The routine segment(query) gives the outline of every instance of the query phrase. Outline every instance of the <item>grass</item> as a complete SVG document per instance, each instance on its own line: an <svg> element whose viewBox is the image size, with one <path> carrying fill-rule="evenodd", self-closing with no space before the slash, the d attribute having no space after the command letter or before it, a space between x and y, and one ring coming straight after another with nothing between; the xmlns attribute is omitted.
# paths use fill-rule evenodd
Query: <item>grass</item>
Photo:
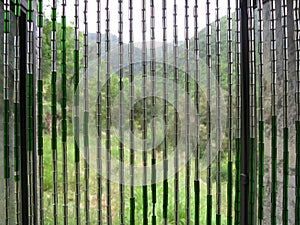
<svg viewBox="0 0 300 225"><path fill-rule="evenodd" d="M52 186L52 163L51 140L50 134L45 134L44 139L44 202L45 224L53 224ZM68 180L69 224L75 224L75 203L74 199L75 195L75 180L73 142L73 138L68 137ZM97 220L97 188L96 171L91 166L90 173L90 220L90 224L96 224ZM62 202L62 157L61 144L58 142L58 194L59 192L58 212L59 224L62 224L63 215ZM179 214L180 224L185 224L185 202L186 198L185 191L185 171L183 168L179 175L180 198L179 207ZM206 178L206 172L201 173L200 204L200 224L206 224L206 183L204 182ZM119 184L115 183L111 183L112 193L112 206L113 224L119 224ZM170 176L169 183L169 191L168 220L169 224L174 224L174 184L174 178ZM163 193L163 188L162 183L157 183L157 203L156 208L157 224L163 224L163 207L162 203ZM136 210L135 212L137 224L141 224L143 212L142 203L143 198L141 187L135 187ZM226 224L227 199L226 198L227 188L226 177L222 185L222 224ZM84 196L83 191L84 189L83 158L81 158L81 223L84 224ZM129 201L129 187L125 185L125 224L129 224L129 214L130 210ZM193 171L191 177L191 224L193 224L194 216L194 202L193 179ZM105 224L106 200L105 179L103 179L103 194L102 198L103 218L103 224ZM151 194L151 189L149 185L148 194L149 209L148 214L149 224L151 224L152 211ZM118 140L112 137L112 156L118 157ZM215 210L215 182L213 185L213 210ZM136 162L141 162L141 153L136 157ZM215 211L213 211L213 224L215 224ZM162 155L158 153L158 159ZM125 160L128 161L127 155Z"/></svg>

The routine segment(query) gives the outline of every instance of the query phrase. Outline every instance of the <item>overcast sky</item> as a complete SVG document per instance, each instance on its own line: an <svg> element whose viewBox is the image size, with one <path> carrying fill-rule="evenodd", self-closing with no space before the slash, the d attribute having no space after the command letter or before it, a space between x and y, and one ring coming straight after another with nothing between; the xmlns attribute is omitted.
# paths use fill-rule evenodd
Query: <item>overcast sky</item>
<svg viewBox="0 0 300 225"><path fill-rule="evenodd" d="M142 41L141 18L141 0L133 0L134 4L134 16L133 20L134 26L134 41L138 42ZM162 0L155 0L155 34L157 42L162 40ZM118 35L118 0L109 0L110 16L110 24L111 34ZM184 40L184 12L185 0L177 0L178 10L178 30L179 40ZM167 0L167 37L169 42L173 40L173 0ZM96 32L96 0L90 1L88 3L88 12L89 32L93 33ZM129 28L128 13L128 0L125 0L123 4L123 18L124 42L128 42L129 37L129 33L128 26ZM199 14L198 21L200 30L205 27L206 21L205 11L206 5L206 0L198 0L199 8ZM189 25L190 29L189 36L192 37L194 32L194 24L193 9L195 0L189 0ZM74 0L67 0L67 20L69 24L74 21ZM148 42L150 39L150 1L146 0L147 38ZM105 8L106 0L101 2L101 18L103 22L101 24L101 32L105 34L105 19L106 15ZM227 1L223 0L219 0L220 10L220 16L223 16L227 14ZM83 30L83 6L84 2L80 0L80 30ZM215 1L212 0L210 9L211 11L211 21L214 21L215 17ZM231 0L232 13L235 8L235 0ZM46 16L50 16L50 9L49 7L45 10ZM61 5L58 5L58 11L61 11Z"/></svg>

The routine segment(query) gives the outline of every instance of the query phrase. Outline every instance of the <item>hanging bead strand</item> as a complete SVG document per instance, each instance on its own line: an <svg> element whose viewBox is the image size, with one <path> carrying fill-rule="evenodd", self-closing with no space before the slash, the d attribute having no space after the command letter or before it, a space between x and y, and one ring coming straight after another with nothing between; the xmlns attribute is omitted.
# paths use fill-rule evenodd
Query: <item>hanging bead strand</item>
<svg viewBox="0 0 300 225"><path fill-rule="evenodd" d="M216 143L217 159L217 170L216 191L216 196L217 194L216 203L216 225L220 225L221 223L221 169L221 144L220 140L221 136L221 128L220 115L221 117L220 110L220 102L221 92L220 94L221 86L221 82L220 63L220 36L221 32L220 31L221 27L219 13L219 0L216 0L216 19L215 23L216 29L216 43L215 48L216 60L215 64L216 68L216 98L217 118L216 139L217 145Z"/></svg>
<svg viewBox="0 0 300 225"><path fill-rule="evenodd" d="M270 38L271 38L270 44L271 54L271 114L272 118L271 131L271 149L272 149L271 153L272 157L271 182L271 225L276 225L276 209L277 187L277 112L276 108L277 104L277 90L276 86L277 72L276 37L276 15L275 0L270 0L270 26L271 34Z"/></svg>
<svg viewBox="0 0 300 225"><path fill-rule="evenodd" d="M28 162L28 178L29 186L28 184L29 194L29 224L33 223L34 219L34 193L33 188L34 190L33 166L33 110L33 94L34 96L33 89L33 53L34 45L33 47L34 42L33 37L34 28L33 21L33 0L28 0L27 5L28 3L27 18L27 89L26 87L27 93L27 132L27 148L28 158L27 156Z"/></svg>
<svg viewBox="0 0 300 225"><path fill-rule="evenodd" d="M90 160L89 149L89 126L88 128L89 120L89 93L88 88L89 90L89 86L88 79L89 81L88 60L89 55L88 46L88 0L84 0L84 9L83 13L84 15L84 30L83 34L84 40L84 54L83 52L84 63L83 68L84 66L84 122L83 126L84 132L84 167L84 197L85 203L84 207L85 211L85 224L89 224L90 222L90 207L89 184L89 177L90 173L89 164Z"/></svg>
<svg viewBox="0 0 300 225"><path fill-rule="evenodd" d="M296 93L295 97L296 97L295 101L296 105L296 112L297 114L295 127L296 125L296 150L295 148L296 154L296 168L295 181L296 185L295 196L295 225L300 225L300 4L298 0L294 0L293 4L294 22L294 29L296 56Z"/></svg>
<svg viewBox="0 0 300 225"><path fill-rule="evenodd" d="M289 80L288 73L289 73L288 66L289 61L288 56L289 52L288 49L289 45L288 40L288 30L287 25L288 21L287 14L287 0L282 0L281 3L281 22L283 39L282 40L283 52L282 67L284 79L284 85L283 90L284 88L283 105L283 161L283 194L282 217L282 225L288 225L288 186L289 180L288 182L289 172L289 145L288 143L289 139L288 116L288 84Z"/></svg>
<svg viewBox="0 0 300 225"><path fill-rule="evenodd" d="M167 87L168 62L168 57L167 36L167 4L166 0L162 0L162 18L163 40L163 113L164 129L163 150L163 204L163 220L165 225L168 223L168 217L167 219L168 213L168 152L167 131L168 121L167 117L168 113L168 109L167 104L168 104Z"/></svg>
<svg viewBox="0 0 300 225"><path fill-rule="evenodd" d="M195 0L194 11L194 59L195 63L194 68L194 83L195 81L194 88L195 88L194 93L195 99L194 97L194 102L196 110L196 119L195 117L196 123L196 137L197 143L196 141L195 158L195 175L194 184L195 204L195 225L199 225L200 223L200 194L199 167L200 152L199 133L199 124L200 126L199 118L199 114L200 110L199 103L200 102L199 97L199 37L198 32L199 34L198 25L198 0Z"/></svg>
<svg viewBox="0 0 300 225"><path fill-rule="evenodd" d="M174 69L174 110L173 108L174 114L174 143L175 147L174 152L174 172L175 170L174 179L174 224L177 225L179 224L179 169L179 155L178 157L179 151L178 145L179 143L179 120L178 109L179 105L178 98L179 92L178 94L179 72L179 67L178 69L179 61L178 40L178 35L177 14L177 4L176 0L174 0L173 13L173 47Z"/></svg>
<svg viewBox="0 0 300 225"><path fill-rule="evenodd" d="M258 36L258 63L259 89L258 94L259 92L258 113L259 124L258 141L259 155L259 159L258 164L259 162L258 194L258 217L259 225L263 225L264 211L264 206L263 208L264 200L264 144L264 81L263 64L264 64L263 60L264 54L263 56L264 41L263 28L264 30L263 24L264 26L263 17L263 0L257 0L258 31L259 35Z"/></svg>
<svg viewBox="0 0 300 225"><path fill-rule="evenodd" d="M146 99L147 67L147 61L146 63L147 57L146 36L146 1L142 0L141 11L142 19L141 24L142 22L142 98L143 96L142 105L142 112L143 116L142 127L142 146L143 176L143 188L142 186L143 192L143 225L147 225L148 223L148 204L147 183L147 110Z"/></svg>
<svg viewBox="0 0 300 225"><path fill-rule="evenodd" d="M227 223L228 225L232 225L232 196L233 190L232 183L233 185L232 168L232 141L233 131L232 133L233 127L233 108L232 89L232 85L233 63L233 57L232 50L233 52L232 37L232 22L231 1L229 0L227 2L227 49L228 53L227 57L228 65L228 118L228 170L227 197Z"/></svg>
<svg viewBox="0 0 300 225"><path fill-rule="evenodd" d="M235 146L236 152L235 165L236 169L235 190L235 200L234 207L235 215L234 224L236 225L240 224L240 163L241 141L241 87L241 51L240 53L241 45L241 29L240 31L241 23L241 14L240 1L236 0L235 27L236 38L235 39L236 44L235 45L235 49L236 55L235 53L236 62L235 66L236 76L236 111L235 115L236 119L236 123Z"/></svg>
<svg viewBox="0 0 300 225"><path fill-rule="evenodd" d="M3 50L3 63L4 67L3 90L4 112L3 128L4 156L4 169L5 189L5 223L6 225L10 224L9 212L10 210L10 173L9 150L10 152L9 145L9 95L8 90L9 86L9 45L10 23L10 0L4 0L4 19L3 30L4 34L3 45L4 43Z"/></svg>
<svg viewBox="0 0 300 225"><path fill-rule="evenodd" d="M97 212L98 210L97 217L97 224L100 225L102 224L102 196L103 192L102 185L102 150L103 152L102 145L102 118L101 120L102 114L102 103L101 86L102 82L101 77L101 4L100 0L97 0L97 23L96 21L97 27L97 81Z"/></svg>
<svg viewBox="0 0 300 225"><path fill-rule="evenodd" d="M111 203L111 182L110 184L111 176L111 143L110 134L111 136L110 127L111 116L110 93L110 40L110 17L109 0L107 0L106 3L106 9L105 7L106 13L106 50L105 48L106 58L106 165L107 179L106 183L107 193L106 199L107 209L106 215L107 219L107 224L110 225L112 224Z"/></svg>
<svg viewBox="0 0 300 225"><path fill-rule="evenodd" d="M186 122L185 130L185 146L186 150L185 155L186 172L185 176L185 189L186 197L185 214L186 224L189 225L190 223L190 160L189 162L190 156L190 98L189 100L190 94L190 89L189 68L189 19L188 21L189 16L188 12L189 6L189 1L185 0L185 20L184 18L185 27L184 31L185 37L185 49L184 47L185 55L185 124Z"/></svg>
<svg viewBox="0 0 300 225"><path fill-rule="evenodd" d="M79 0L75 0L74 5L75 14L74 17L74 145L75 179L75 216L76 224L79 225L80 223L80 152L79 148L80 144L79 139L79 92L78 88L79 80Z"/></svg>
<svg viewBox="0 0 300 225"><path fill-rule="evenodd" d="M129 121L130 127L130 225L134 225L135 223L135 205L134 184L134 174L135 176L134 169L135 160L134 147L134 49L133 28L133 0L129 0L129 47L128 51L129 57L129 76L130 88L129 92L130 104L130 123Z"/></svg>
<svg viewBox="0 0 300 225"><path fill-rule="evenodd" d="M154 0L150 0L150 13L151 11L150 20L150 40L151 38L150 47L150 66L151 88L151 143L152 152L151 167L151 180L152 202L152 225L156 225L156 157L155 140L156 132L155 119L156 113L155 109L156 105L155 95L156 87L156 64L155 59L156 61L155 42L155 9Z"/></svg>
<svg viewBox="0 0 300 225"><path fill-rule="evenodd" d="M61 52L61 86L62 94L61 103L62 121L61 119L62 127L62 134L61 138L62 144L62 163L63 185L63 223L66 225L68 222L68 178L67 173L68 175L67 164L67 109L66 111L67 103L67 88L66 65L66 0L63 0L61 6L62 6L61 25L61 38L60 42Z"/></svg>
<svg viewBox="0 0 300 225"><path fill-rule="evenodd" d="M52 122L51 129L52 127L51 136L52 159L52 166L53 170L52 171L53 199L53 221L55 225L58 223L57 218L57 206L58 202L57 183L57 123L56 119L57 113L57 102L56 98L57 98L56 90L57 68L56 63L57 55L56 32L56 24L57 26L56 19L56 2L57 1L53 0L52 5L51 20L52 20L51 43L51 50L52 54L51 59L51 68L52 72L51 81L51 108Z"/></svg>
<svg viewBox="0 0 300 225"><path fill-rule="evenodd" d="M255 52L255 47L254 24L254 1L250 0L248 7L248 26L249 48L249 66L250 84L250 88L249 92L250 96L250 178L249 199L250 203L249 222L251 225L255 224L255 201L256 189L255 191L256 169L255 163L256 157L256 128L257 130L256 123L256 75Z"/></svg>
<svg viewBox="0 0 300 225"><path fill-rule="evenodd" d="M210 0L207 0L206 3L206 65L207 93L207 125L206 129L207 137L207 146L208 150L207 161L207 214L206 218L207 222L207 225L212 225L212 190L211 171L212 173L211 164L212 160L211 159L211 144L212 146L211 139L211 71L212 67L211 46L211 32L210 11Z"/></svg>
<svg viewBox="0 0 300 225"><path fill-rule="evenodd" d="M119 139L120 139L119 143L119 147L120 173L119 182L120 182L119 186L120 196L120 225L124 225L125 202L124 199L124 144L123 146L124 140L124 135L123 126L124 122L123 113L123 103L124 99L123 92L123 53L124 49L123 44L123 0L119 0L119 12L118 10L119 16L119 69L119 111Z"/></svg>
<svg viewBox="0 0 300 225"><path fill-rule="evenodd" d="M38 43L37 49L38 47L37 56L37 73L38 78L37 83L37 105L38 103L37 112L38 121L37 130L38 142L39 176L39 224L43 225L44 221L44 202L43 198L44 194L43 185L44 181L43 168L43 93L42 60L42 48L43 26L43 1L39 0L38 3L37 28L38 26L37 45Z"/></svg>
<svg viewBox="0 0 300 225"><path fill-rule="evenodd" d="M14 38L14 53L15 51L14 58L14 169L15 175L14 173L15 187L15 221L16 225L21 224L21 214L20 189L20 91L19 93L20 87L20 34L19 30L20 22L20 17L21 13L20 8L20 0L14 0L14 14L16 17L16 34ZM43 208L42 204L39 205ZM41 215L42 218L42 212Z"/></svg>

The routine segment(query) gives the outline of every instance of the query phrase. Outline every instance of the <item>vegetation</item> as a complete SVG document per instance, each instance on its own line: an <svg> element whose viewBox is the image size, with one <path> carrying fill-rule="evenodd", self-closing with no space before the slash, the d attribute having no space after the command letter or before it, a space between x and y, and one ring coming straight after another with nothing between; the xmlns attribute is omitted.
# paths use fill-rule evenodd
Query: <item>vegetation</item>
<svg viewBox="0 0 300 225"><path fill-rule="evenodd" d="M51 103L50 99L51 93L51 67L51 45L51 21L45 18L43 34L43 66L44 88L44 128L49 133L51 129ZM67 25L67 64L67 83L69 90L67 97L67 112L69 128L67 133L71 136L73 131L72 124L73 90L73 28ZM118 58L118 51L116 51L118 44L117 36L111 35L111 62L112 70L110 86L111 91L110 94L113 104L113 110L117 110L118 104L117 97L119 93L118 60L113 60ZM96 96L97 85L96 80L97 75L96 70L97 66L95 42L95 34L89 34L89 54L90 58L89 63L89 74L90 80L89 84L90 94ZM224 104L226 104L227 74L227 60L226 29L221 29L221 85L223 90ZM206 100L204 87L200 91L200 130L203 131L201 137L205 137L206 117ZM184 55L183 46L180 46L179 53L180 66L179 67L179 88L184 91L185 82L184 81L184 62L183 64ZM199 33L200 57L200 68L205 68L205 29ZM142 119L142 100L135 103L135 120L137 130L141 129ZM126 44L124 44L124 75L123 82L124 89L129 88L128 72L128 57ZM163 69L161 64L162 60L158 55L156 71L156 75L158 80L157 89L162 89L162 83ZM105 76L104 51L102 51L103 64L101 67L101 76L103 88L101 89L102 102L105 103ZM58 78L57 87L57 102L59 103L61 98L60 63L57 63ZM156 108L157 116L162 118L162 108L163 101L157 97L156 104ZM168 124L173 124L174 113L173 112L173 106L169 103L168 110ZM180 93L179 106L178 112L184 115L184 93ZM173 126L168 126L168 139L171 146L174 142ZM173 71L172 60L170 60L168 70L168 80L173 81ZM140 63L135 64L135 77L141 77L142 72ZM190 98L192 104L194 101L194 80L191 79L190 90ZM205 69L200 71L200 81L205 86ZM58 127L60 130L60 117L61 119L60 107L57 108ZM135 48L135 58L139 59L141 52L140 48ZM102 116L103 126L105 126L105 107L102 107ZM226 17L221 18L221 27L226 27ZM150 123L151 115L151 110L147 110L147 122ZM60 62L61 55L59 47L57 50L57 61ZM151 100L149 96L147 100L147 108L151 109ZM223 149L227 149L227 141L226 136L223 142ZM60 42L60 29L58 28L57 39L58 46ZM141 89L136 88L136 96L141 96ZM192 37L190 41L191 45L190 49L192 53L194 41ZM191 55L190 63L192 68L194 63L192 54ZM129 105L129 99L125 98L124 106ZM81 32L79 36L82 47L83 36ZM102 37L102 49L104 49L105 37ZM212 73L214 70L214 57L212 57ZM80 54L80 62L84 62L82 58L83 54ZM159 56L162 50L158 48L157 51ZM194 76L192 69L190 73L191 78ZM172 49L170 48L169 55L172 55ZM150 76L147 77L148 81L150 86ZM214 48L212 45L212 56L214 53ZM205 138L201 138L202 142L205 143ZM81 76L83 76L83 72L81 69ZM211 38L214 40L214 33ZM174 90L169 90L170 94ZM172 93L168 97L172 98ZM213 87L212 92L215 92Z"/></svg>
<svg viewBox="0 0 300 225"><path fill-rule="evenodd" d="M45 207L45 224L52 224L52 158L50 134L51 130L51 104L50 106L51 86L50 82L51 70L50 66L51 60L51 49L50 45L51 41L51 22L47 18L44 23L43 50L44 103L44 127L45 132L44 145L45 153L44 157ZM73 78L73 28L69 26L67 29L67 82L69 89L67 100L68 130L69 137L67 142L68 147L69 199L69 220L70 224L75 224L74 209L74 200L75 174L73 165L74 159L73 151L72 124ZM223 28L221 34L221 63L222 85L226 96L227 78L227 58L226 33L225 26L226 20L222 17L221 24ZM97 216L97 189L96 170L91 167L90 182L90 212L91 224L95 224ZM202 90L200 101L200 133L201 153L205 148L206 144L206 107L205 90ZM117 75L118 61L112 60L111 93L111 99L117 98L119 91L119 79ZM89 63L90 67L89 74L92 80L96 78L96 60L93 60L93 54L96 58L95 45L95 35L90 33L90 59ZM118 224L119 192L119 188L118 184L112 183L113 198L112 199L113 224ZM174 133L173 124L174 115L173 111L173 107L170 103L168 111L168 127L167 132L169 151L172 151ZM180 209L179 216L182 224L185 224L185 200L186 196L184 187L185 183L184 179L180 179ZM201 182L201 187L200 212L201 218L200 223L204 224L206 220L206 186L205 182ZM136 207L136 221L142 221L142 191L141 187L135 187ZM173 194L173 177L169 178L169 205L168 218L170 224L174 223ZM135 104L135 121L137 130L141 130L142 118L142 102L140 101ZM205 68L205 30L200 31L200 45L201 68ZM125 202L125 224L129 224L129 187L125 188L125 197L128 201ZM118 149L119 144L117 137L112 136L112 156L117 158L119 154ZM226 181L227 175L227 155L224 150L222 165L222 180ZM162 202L158 200L157 211L157 224L162 224ZM57 66L58 75L57 90L57 100L59 103L61 98L60 81L60 63ZM163 101L157 97L156 110L158 117L162 118L162 108ZM58 165L59 171L62 166L61 144L58 144ZM184 90L184 76L183 67L180 67L180 81L179 86ZM226 194L222 195L222 213L226 216ZM116 49L118 42L116 36L112 35L111 41L112 49ZM62 218L62 195L59 194L59 218ZM125 88L128 84L128 68L124 68L125 76L123 80ZM162 198L163 189L162 184L158 184L157 189L158 198ZM89 87L91 93L96 93L96 82L90 82ZM162 77L162 65L157 64L156 72L158 77ZM180 100L178 112L184 114L184 100ZM59 173L58 182L59 193L62 192L62 175ZM84 221L84 199L82 193L81 198L82 218L82 224ZM141 65L136 63L135 70L136 77L141 74ZM157 151L158 162L162 158L161 146L158 144ZM163 133L158 128L157 135L157 140L163 140ZM105 125L105 107L102 107L102 114L103 128ZM124 64L128 63L127 52L127 48L125 43ZM60 107L58 107L57 115L58 123L58 129L60 129ZM194 219L193 199L191 197L191 218ZM81 173L81 185L82 191L84 186L84 177L82 168ZM181 46L179 57L181 61L184 57L183 46ZM173 68L170 65L168 76L172 81ZM104 59L101 69L101 73L103 78L105 77ZM135 47L135 54L137 58L141 54L141 50ZM102 102L105 102L105 87L101 92ZM147 111L147 121L150 125L151 114L150 110ZM112 51L112 59L118 59L117 58L118 51ZM203 171L201 175L202 181L206 181L206 171ZM136 162L141 162L141 154L136 154ZM105 208L105 188L102 201L102 207ZM214 163L212 177L215 180L216 169ZM225 182L221 185L224 194L227 187ZM58 28L57 43L60 44L60 31ZM150 109L151 105L150 97L147 101L147 108ZM57 60L59 62L61 55L58 47ZM157 89L162 88L162 83L158 80ZM194 90L194 83L192 80L191 85L191 94ZM128 154L125 154L125 162L129 163ZM225 150L227 141L226 137L222 148ZM117 110L118 104L114 104L112 111ZM184 177L185 170L181 170L180 177ZM125 97L124 106L129 105L128 101ZM205 77L205 70L202 70L200 75ZM193 48L193 39L191 39L191 51ZM149 219L151 216L151 207L149 207ZM191 104L194 100L193 95L191 95ZM104 38L102 38L102 47L104 47ZM151 188L147 196L151 197ZM82 43L82 34L80 34L80 42ZM103 210L103 218L105 218L105 210ZM138 89L136 95L141 95ZM128 148L124 152L129 153ZM170 48L170 55L173 53ZM223 223L226 221L224 216ZM214 34L211 39L214 40ZM148 135L151 135L149 130ZM80 61L82 62L82 55Z"/></svg>
<svg viewBox="0 0 300 225"><path fill-rule="evenodd" d="M53 224L53 216L52 212L53 208L52 203L52 165L51 161L52 157L51 146L51 140L49 135L45 134L44 143L45 148L44 155L44 179L45 191L44 195L45 199L44 205L45 215L45 224ZM74 155L72 150L73 146L72 139L69 137L68 146L68 162L69 209L69 224L75 224L75 200L75 170L72 163L74 160ZM97 190L96 169L91 167L90 180L90 224L96 224L97 214ZM200 205L200 213L201 217L200 223L205 225L206 217L206 183L204 182L206 178L206 170L201 174ZM112 183L112 202L113 224L118 224L119 218L119 185L116 183ZM179 212L180 224L185 224L185 201L186 197L185 192L185 179L179 179L180 208ZM174 178L170 176L169 183L169 199L168 216L169 224L174 224L174 212L173 199L174 193L173 184ZM142 221L142 187L135 187L136 209L136 221ZM58 173L59 212L58 210L59 225L61 224L63 218L62 197L62 174ZM125 224L129 224L129 186L125 186ZM161 201L158 201L157 206L157 224L163 224L162 217L163 219L162 212L163 207ZM222 211L223 217L222 224L227 224L225 219L227 199L225 194L222 197ZM103 221L105 225L105 208L106 204L105 197L105 179L102 186L104 191L102 199L103 215ZM118 140L115 138L112 139L112 155L118 155ZM81 198L81 219L83 225L84 223L84 197L82 191ZM158 199L162 198L163 190L162 182L157 185L157 197ZM193 198L191 198L191 224L193 224L194 214L194 205ZM223 179L225 181L226 177L226 162L222 163ZM81 173L81 191L84 187L84 172L82 168ZM62 154L58 154L58 168L62 168ZM228 183L224 182L222 184L222 191L226 193ZM184 177L185 170L183 168L180 172L180 177ZM151 218L151 203L149 203L149 218ZM148 197L151 198L151 190L149 187L148 192ZM58 145L58 153L61 153L61 145ZM141 154L137 156L136 161L141 160ZM213 168L213 172L215 175L215 168ZM161 158L160 153L157 157ZM215 219L213 215L213 224ZM125 149L126 153L129 149ZM190 176L193 177L193 172ZM215 193L215 188L212 189ZM83 158L81 160L83 163Z"/></svg>

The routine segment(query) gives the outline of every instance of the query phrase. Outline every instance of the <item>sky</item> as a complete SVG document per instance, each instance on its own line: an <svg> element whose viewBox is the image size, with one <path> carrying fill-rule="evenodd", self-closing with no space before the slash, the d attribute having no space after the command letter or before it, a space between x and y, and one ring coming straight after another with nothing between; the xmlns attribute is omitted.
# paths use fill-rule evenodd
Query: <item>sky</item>
<svg viewBox="0 0 300 225"><path fill-rule="evenodd" d="M134 42L142 42L142 28L141 0L134 0L133 8ZM155 0L155 35L156 41L162 41L162 0ZM110 18L110 24L111 34L118 35L118 18L119 20L118 12L118 0L109 0ZM177 14L178 31L178 37L180 41L184 41L184 18L185 0L177 0L178 9L177 7L178 15ZM88 30L91 34L96 32L96 20L97 16L96 12L97 8L96 4L96 0L90 1L88 3L88 24L89 22ZM173 0L167 0L167 37L169 43L173 40ZM128 0L123 1L123 37L125 44L129 39L129 35L128 4ZM199 31L205 27L206 23L206 0L198 0L198 17ZM194 20L193 11L195 0L188 0L189 4L189 36L192 37L194 33ZM74 20L74 0L67 0L67 6L66 10L67 22L70 25ZM147 31L146 35L147 39L146 41L150 41L150 1L146 0L146 13ZM101 1L101 18L103 22L101 24L101 31L103 35L105 32L105 22L106 16L105 5L107 1ZM223 0L219 0L220 17L227 15L227 1ZM80 0L79 6L80 16L80 22L79 29L83 30L83 18L84 1ZM211 9L211 22L213 22L215 18L215 1L211 0L210 11ZM234 12L235 6L235 0L230 0L231 4L232 12ZM50 7L46 7L45 12L46 16L50 17ZM60 16L61 6L62 5L58 4L58 16ZM49 5L50 0L48 0L48 4L44 5Z"/></svg>

